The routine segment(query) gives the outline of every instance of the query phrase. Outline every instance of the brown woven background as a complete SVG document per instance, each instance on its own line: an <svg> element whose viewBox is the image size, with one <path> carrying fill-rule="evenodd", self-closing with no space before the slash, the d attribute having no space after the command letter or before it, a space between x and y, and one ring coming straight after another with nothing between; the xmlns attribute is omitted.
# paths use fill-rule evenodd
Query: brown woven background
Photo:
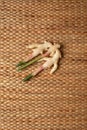
<svg viewBox="0 0 87 130"><path fill-rule="evenodd" d="M87 0L0 0L0 92L1 96L0 101L0 130L86 130L87 128L86 122L87 116ZM56 43L61 42L63 46L62 50L64 55L60 63L60 67L53 76L49 74L50 69L43 72L29 82L25 83L22 82L22 78L27 74L33 71L39 64L35 64L34 66L28 68L20 73L16 71L15 65L22 59L24 59L32 51L30 51L24 47L29 44L44 42L44 40L52 41Z"/></svg>

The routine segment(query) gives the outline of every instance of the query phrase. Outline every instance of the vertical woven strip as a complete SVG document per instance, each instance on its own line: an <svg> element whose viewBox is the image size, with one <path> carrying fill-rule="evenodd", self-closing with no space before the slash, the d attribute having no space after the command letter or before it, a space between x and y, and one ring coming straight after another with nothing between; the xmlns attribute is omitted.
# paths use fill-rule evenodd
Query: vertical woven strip
<svg viewBox="0 0 87 130"><path fill-rule="evenodd" d="M0 130L86 130L87 128L86 124L87 112L87 0L0 0L0 96ZM34 78L29 82L23 84L22 80L26 75L35 70L40 64L36 64L27 68L27 69L21 72L17 72L15 66L19 61L24 59L28 55L31 53L31 50L26 49L25 46L29 44L40 43L45 40L52 41L56 43L61 42L63 47L62 46L63 57L60 63L59 69L52 75L49 74L49 70L44 71Z"/></svg>

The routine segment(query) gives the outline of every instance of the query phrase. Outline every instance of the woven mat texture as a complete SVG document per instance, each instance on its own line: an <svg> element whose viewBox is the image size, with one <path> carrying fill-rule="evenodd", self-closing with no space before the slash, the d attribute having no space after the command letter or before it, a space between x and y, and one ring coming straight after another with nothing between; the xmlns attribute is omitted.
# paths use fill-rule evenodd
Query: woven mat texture
<svg viewBox="0 0 87 130"><path fill-rule="evenodd" d="M0 0L0 130L87 130L87 0ZM41 43L45 40L52 41L56 43L61 42L63 47L62 48L63 58L61 59L59 69L52 75L49 74L50 69L44 71L30 81L26 83L22 82L22 80L26 75L35 70L41 63L39 63L29 67L21 72L17 72L15 66L20 60L24 60L31 52L31 50L26 49L26 45L37 43Z"/></svg>

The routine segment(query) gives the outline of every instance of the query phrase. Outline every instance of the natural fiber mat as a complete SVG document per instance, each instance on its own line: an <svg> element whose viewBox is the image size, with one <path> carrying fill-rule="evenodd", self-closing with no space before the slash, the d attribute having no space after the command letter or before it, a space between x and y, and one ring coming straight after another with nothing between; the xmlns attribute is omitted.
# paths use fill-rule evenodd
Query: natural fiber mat
<svg viewBox="0 0 87 130"><path fill-rule="evenodd" d="M0 0L0 96L0 130L87 130L87 68L87 0ZM21 72L17 72L15 66L19 61L24 59L32 51L26 49L26 45L36 43L40 43L45 40L52 41L56 43L62 43L62 49L63 57L60 62L60 65L57 71L52 75L49 74L50 69L44 71L37 76L26 83L22 82L22 79L28 74L34 70L40 64L36 64L27 68L27 69Z"/></svg>

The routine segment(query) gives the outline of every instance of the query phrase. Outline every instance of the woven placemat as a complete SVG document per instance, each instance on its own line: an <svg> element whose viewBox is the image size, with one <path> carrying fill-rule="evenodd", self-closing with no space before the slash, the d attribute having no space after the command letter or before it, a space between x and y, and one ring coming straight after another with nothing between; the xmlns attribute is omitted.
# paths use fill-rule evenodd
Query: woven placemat
<svg viewBox="0 0 87 130"><path fill-rule="evenodd" d="M87 0L0 0L0 96L0 130L86 130L87 128L87 82ZM25 59L31 52L31 50L26 49L26 45L31 44L37 43L41 43L45 40L52 41L56 43L60 42L62 45L62 49L63 57L60 62L60 65L57 71L52 75L49 74L50 69L44 71L30 81L26 83L22 82L23 78L41 64L36 64L27 68L27 69L21 72L17 72L15 65L21 60Z"/></svg>

